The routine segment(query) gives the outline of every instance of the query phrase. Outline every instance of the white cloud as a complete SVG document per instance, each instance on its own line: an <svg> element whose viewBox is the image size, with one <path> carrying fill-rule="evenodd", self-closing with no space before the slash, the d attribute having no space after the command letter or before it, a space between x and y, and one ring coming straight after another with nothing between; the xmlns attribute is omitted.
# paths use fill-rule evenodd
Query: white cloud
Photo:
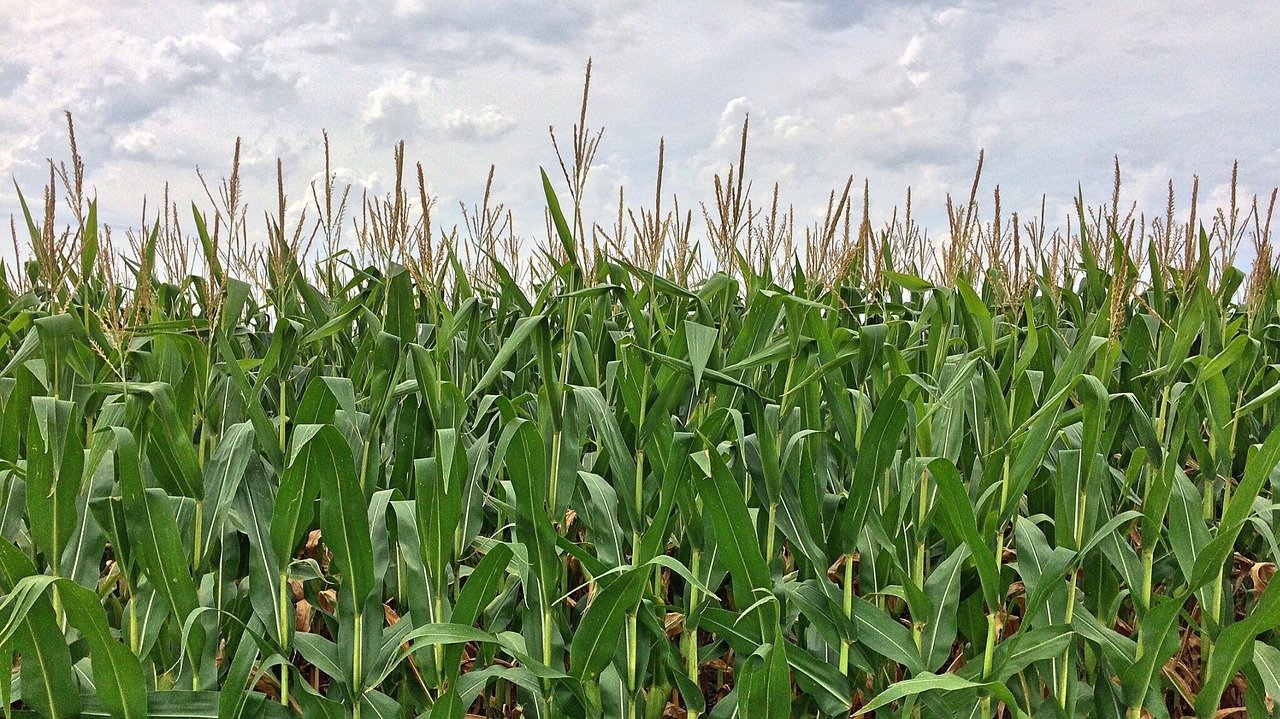
<svg viewBox="0 0 1280 719"><path fill-rule="evenodd" d="M773 130L775 137L784 140L791 140L799 137L812 125L812 120L797 114L781 115L773 121Z"/></svg>
<svg viewBox="0 0 1280 719"><path fill-rule="evenodd" d="M494 140L501 137L516 126L516 120L497 105L488 104L475 113L461 109L456 109L443 115L441 125L448 133L464 139Z"/></svg>
<svg viewBox="0 0 1280 719"><path fill-rule="evenodd" d="M742 123L750 114L755 109L746 96L738 96L727 102L720 114L719 130L716 136L715 146L721 148L736 148L740 145Z"/></svg>
<svg viewBox="0 0 1280 719"><path fill-rule="evenodd" d="M917 62L920 58L924 47L920 36L916 35L911 38L898 60L898 64L904 67L909 66Z"/></svg>
<svg viewBox="0 0 1280 719"><path fill-rule="evenodd" d="M856 4L833 0L620 3L517 0L478 9L435 0L291 0L205 5L194 1L121 3L109 13L67 0L0 9L10 32L0 34L0 175L13 175L31 196L47 175L44 158L66 156L64 109L76 114L79 144L109 219L133 223L144 192L155 198L169 179L172 196L203 199L193 168L226 168L236 136L243 136L246 196L259 207L274 203L274 159L283 157L291 198L301 199L322 160L321 129L328 129L336 167L383 192L390 183L390 146L402 137L449 208L480 196L490 163L498 165L494 195L515 210L517 231L540 234L543 221L537 167L557 167L545 130L552 124L563 138L577 119L582 67L589 55L596 61L589 124L607 127L588 199L603 225L622 181L631 197L650 201L658 138L667 139L666 190L681 193L685 208L709 198L711 177L735 161L743 116L752 115L748 171L759 200L776 179L800 212L821 213L829 190L851 175L871 178L872 209L885 211L912 185L916 216L940 228L945 192L966 192L979 146L987 148L986 189L1000 183L1006 208L1067 202L1081 180L1087 197L1110 198L1110 163L1119 152L1133 197L1161 206L1165 175L1185 194L1192 172L1204 176L1202 199L1229 177L1232 159L1240 158L1242 186L1265 189L1278 182L1280 139L1271 99L1280 94L1270 34L1280 23L1280 5L1259 0L1240 3L1228 14L1208 0L1122 6L1100 0L1069 3L1041 0L1015 6L981 0L875 0ZM0 213L16 209L14 194L0 191Z"/></svg>
<svg viewBox="0 0 1280 719"><path fill-rule="evenodd" d="M412 108L416 116L418 108L431 93L430 79L425 77L417 77L414 73L405 71L395 78L386 81L367 93L362 116L363 123L369 124L383 120L390 116L403 112L405 108Z"/></svg>
<svg viewBox="0 0 1280 719"><path fill-rule="evenodd" d="M907 79L913 87L917 88L930 78L930 73L925 67L925 45L921 35L913 35L910 39L898 60L898 65L903 68Z"/></svg>
<svg viewBox="0 0 1280 719"><path fill-rule="evenodd" d="M124 132L116 137L113 144L114 148L127 155L136 155L149 154L156 149L156 138L153 133L139 128L135 128Z"/></svg>

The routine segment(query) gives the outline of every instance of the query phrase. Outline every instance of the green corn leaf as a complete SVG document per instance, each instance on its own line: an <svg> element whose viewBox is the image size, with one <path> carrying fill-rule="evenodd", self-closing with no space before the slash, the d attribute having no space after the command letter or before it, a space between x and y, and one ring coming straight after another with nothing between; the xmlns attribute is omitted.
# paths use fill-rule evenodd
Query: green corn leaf
<svg viewBox="0 0 1280 719"><path fill-rule="evenodd" d="M59 628L51 601L45 592L31 589L30 580L38 577L35 567L27 557L7 542L0 542L0 587L6 594L0 602L0 647L11 654L15 652L23 657L20 676L24 702L42 716L55 718L79 716L81 703L79 693L65 689L76 686L69 646ZM18 595L18 585L28 580L27 590Z"/></svg>
<svg viewBox="0 0 1280 719"><path fill-rule="evenodd" d="M346 440L333 425L322 425L310 439L295 462L304 461L310 480L319 482L318 493L326 499L320 502L320 526L322 534L342 575L344 583L348 582L356 600L363 602L374 590L374 576L372 558L371 533L364 494L360 487L355 463Z"/></svg>
<svg viewBox="0 0 1280 719"><path fill-rule="evenodd" d="M1221 696L1243 666L1254 658L1255 641L1258 636L1280 626L1280 589L1270 582L1247 618L1229 626L1215 640L1205 675L1204 684L1196 698L1195 709L1199 717L1212 717L1218 708Z"/></svg>
<svg viewBox="0 0 1280 719"><path fill-rule="evenodd" d="M1194 590L1203 586L1219 571L1230 555L1252 509L1254 501L1274 470L1280 463L1280 428L1276 428L1268 436L1260 448L1249 456L1246 465L1244 478L1234 492L1230 502L1223 511L1218 535L1206 546L1201 554L1196 557L1189 582L1190 587Z"/></svg>
<svg viewBox="0 0 1280 719"><path fill-rule="evenodd" d="M596 596L588 607L570 646L570 666L572 675L583 680L596 677L613 656L617 648L627 614L633 611L639 602L647 579L647 573L633 569L611 580Z"/></svg>
<svg viewBox="0 0 1280 719"><path fill-rule="evenodd" d="M1178 615L1182 608L1183 598L1165 598L1156 604L1145 614L1138 642L1138 656L1135 662L1122 670L1120 680L1126 703L1130 706L1139 706L1143 703L1159 669L1176 649Z"/></svg>
<svg viewBox="0 0 1280 719"><path fill-rule="evenodd" d="M238 493L252 455L253 431L251 423L243 422L231 426L224 435L217 448L204 467L204 495L209 508L204 514L204 524L198 528L202 538L200 546L204 548L206 556L213 552L218 539L222 535L226 515Z"/></svg>
<svg viewBox="0 0 1280 719"><path fill-rule="evenodd" d="M858 450L858 457L847 502L836 524L837 529L834 538L842 554L847 554L854 550L850 543L862 533L862 526L870 506L870 501L882 475L887 469L897 448L898 439L907 422L907 412L905 404L900 399L907 385L906 378L898 378L887 390L871 419Z"/></svg>
<svg viewBox="0 0 1280 719"><path fill-rule="evenodd" d="M858 641L873 652L905 667L914 675L926 673L925 666L909 630L895 620L879 607L858 597L854 597L852 613L855 621Z"/></svg>
<svg viewBox="0 0 1280 719"><path fill-rule="evenodd" d="M792 702L790 677L786 656L786 646L782 639L780 627L774 627L774 641L759 646L744 662L740 686L741 698L739 713L745 719L785 719L791 715Z"/></svg>
<svg viewBox="0 0 1280 719"><path fill-rule="evenodd" d="M189 570L171 499L162 489L144 488L136 442L127 429L111 428L115 436L116 451L115 463L123 498L124 514L130 544L142 570L166 604L171 616L181 623L199 607L196 585ZM204 642L198 632L195 641L197 647Z"/></svg>
<svg viewBox="0 0 1280 719"><path fill-rule="evenodd" d="M1254 664L1265 686L1266 693L1275 701L1280 698L1280 649L1259 641L1254 641Z"/></svg>
<svg viewBox="0 0 1280 719"><path fill-rule="evenodd" d="M548 207L556 232L556 236L559 240L565 256L570 265L578 265L576 245L572 230L568 224L550 180L545 170L540 170L542 183Z"/></svg>
<svg viewBox="0 0 1280 719"><path fill-rule="evenodd" d="M980 536L975 511L970 502L958 472L953 463L945 459L935 459L927 465L927 470L936 480L940 497L939 508L944 521L950 528L951 533L968 547L970 556L979 573L983 594L989 607L996 607L1001 590L1001 582L994 554Z"/></svg>
<svg viewBox="0 0 1280 719"><path fill-rule="evenodd" d="M920 676L897 682L873 698L861 711L869 713L905 698L932 691L945 692L964 690L977 690L995 696L1019 717L1026 716L1018 708L1012 694L1007 688L996 682L978 682L953 674L925 674Z"/></svg>
<svg viewBox="0 0 1280 719"><path fill-rule="evenodd" d="M460 445L455 429L438 430L436 439L437 457L415 461L416 491L416 502L424 565L435 584L436 591L441 592L446 588L454 553L455 535L462 513L462 494L467 468L465 451Z"/></svg>
<svg viewBox="0 0 1280 719"><path fill-rule="evenodd" d="M684 325L686 339L695 388L700 387L703 374L707 368L707 364L714 350L719 332L714 328L692 322L686 321Z"/></svg>
<svg viewBox="0 0 1280 719"><path fill-rule="evenodd" d="M495 597L508 570L514 552L506 545L497 545L485 555L468 577L460 592L449 619L451 623L469 626L474 625L480 618L481 612ZM451 672L457 671L453 667L460 668L459 661L463 647L457 645L448 645L444 655L444 667Z"/></svg>
<svg viewBox="0 0 1280 719"><path fill-rule="evenodd" d="M76 499L81 487L84 464L83 446L73 419L73 406L71 402L47 397L33 397L32 402L26 480L28 521L35 543L55 570L76 525Z"/></svg>
<svg viewBox="0 0 1280 719"><path fill-rule="evenodd" d="M929 608L920 649L920 655L926 667L937 670L950 654L957 629L956 623L961 587L960 576L962 567L969 554L968 547L962 546L957 549L932 571L926 579L924 590Z"/></svg>
<svg viewBox="0 0 1280 719"><path fill-rule="evenodd" d="M758 599L757 591L771 592L769 572L752 526L742 520L748 516L747 507L741 491L733 480L723 459L715 450L699 453L695 458L701 466L703 476L695 480L696 491L711 519L718 547L732 579L734 601L740 606L748 606Z"/></svg>

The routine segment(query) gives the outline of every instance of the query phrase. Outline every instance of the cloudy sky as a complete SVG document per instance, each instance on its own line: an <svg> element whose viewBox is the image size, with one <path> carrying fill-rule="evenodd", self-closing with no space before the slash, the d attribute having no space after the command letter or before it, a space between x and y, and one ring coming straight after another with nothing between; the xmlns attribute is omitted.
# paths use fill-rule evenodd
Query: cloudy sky
<svg viewBox="0 0 1280 719"><path fill-rule="evenodd" d="M519 234L543 232L537 167L555 165L547 125L567 131L577 115L584 61L595 58L590 124L605 127L587 214L608 223L607 205L621 184L636 198L651 194L658 140L667 138L668 187L689 203L711 198L711 177L734 159L742 115L751 113L749 173L761 201L775 180L804 221L815 217L830 190L850 175L871 180L873 215L886 216L912 185L918 212L941 231L945 193L966 194L978 148L986 148L985 190L1000 183L1006 208L1031 208L1047 193L1051 210L1065 208L1079 181L1095 204L1109 200L1112 157L1120 156L1128 197L1160 211L1166 182L1173 178L1185 208L1193 173L1200 173L1206 204L1224 196L1233 159L1239 159L1244 190L1264 193L1280 181L1280 53L1276 49L1280 2L979 1L599 2L576 0L467 3L421 0L112 3L111 11L84 2L0 0L0 173L38 196L48 157L66 158L64 110L71 110L103 216L118 226L136 222L143 194L156 199L168 179L174 198L203 198L194 169L216 178L228 171L235 136L242 136L248 198L259 211L274 205L274 163L282 157L291 196L303 199L309 181L322 172L321 130L328 129L341 177L385 193L392 175L391 148L402 137L454 222L458 201L478 201L490 163L497 166L495 194L515 210ZM0 186L0 213L15 211L16 193Z"/></svg>

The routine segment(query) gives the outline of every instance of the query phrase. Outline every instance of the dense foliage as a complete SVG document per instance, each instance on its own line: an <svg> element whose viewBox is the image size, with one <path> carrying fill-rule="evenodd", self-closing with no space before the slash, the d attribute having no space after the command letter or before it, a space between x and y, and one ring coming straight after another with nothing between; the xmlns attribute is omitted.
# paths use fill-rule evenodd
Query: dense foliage
<svg viewBox="0 0 1280 719"><path fill-rule="evenodd" d="M989 249L1011 230L974 224L933 270L902 261L900 226L849 233L847 192L810 240L837 244L844 215L844 264L821 273L732 252L700 278L650 252L625 260L589 245L578 213L562 213L545 175L552 238L526 279L495 258L491 209L478 210L476 255L444 242L406 259L425 222L407 220L408 191L362 207L364 253L339 251L314 262L285 229L284 198L260 245L260 281L237 280L235 179L224 194L232 210L191 216L194 256L174 255L176 210L118 253L80 192L78 163L69 180L76 220L58 235L47 190L45 219L21 218L31 254L0 286L0 658L0 702L7 716L311 716L742 717L1178 716L1240 706L1251 717L1273 716L1280 693L1280 589L1276 573L1280 287L1265 256L1249 278L1216 255L1207 232L1149 234L1116 214L1080 212L1074 251L1052 260ZM742 208L740 176L723 184L721 240L757 221ZM328 185L316 197L323 234L338 225ZM667 232L654 213L632 216L638 234Z"/></svg>

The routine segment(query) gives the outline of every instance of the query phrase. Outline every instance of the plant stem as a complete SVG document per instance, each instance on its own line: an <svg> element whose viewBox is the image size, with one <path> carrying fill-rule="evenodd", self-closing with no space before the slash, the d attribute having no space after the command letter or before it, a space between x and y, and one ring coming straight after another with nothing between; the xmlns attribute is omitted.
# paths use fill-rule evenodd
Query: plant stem
<svg viewBox="0 0 1280 719"><path fill-rule="evenodd" d="M982 676L985 681L993 671L994 657L994 651L997 639L997 615L993 613L987 616L988 625L983 658L983 669ZM988 694L982 698L982 716L991 716L991 698Z"/></svg>
<svg viewBox="0 0 1280 719"><path fill-rule="evenodd" d="M198 498L194 503L194 522L193 552L192 565L193 571L198 569L201 563L203 550L202 543L202 537L203 511L204 501Z"/></svg>
<svg viewBox="0 0 1280 719"><path fill-rule="evenodd" d="M445 648L443 644L438 644L434 647L437 682L437 691L444 692L445 674L443 663L444 661L444 650ZM433 609L434 616L432 620L439 624L444 622L443 601L444 587L439 587L434 598Z"/></svg>
<svg viewBox="0 0 1280 719"><path fill-rule="evenodd" d="M929 474L926 470L922 472L919 487L916 530L918 534L912 571L912 580L918 589L923 590L925 581L925 569L927 539L924 524L927 516L929 487ZM913 637L918 650L923 646L923 624L919 621L912 621L912 628Z"/></svg>
<svg viewBox="0 0 1280 719"><path fill-rule="evenodd" d="M1069 642L1067 646L1063 651L1063 663L1058 685L1058 694L1059 706L1063 711L1067 709L1069 686L1069 680L1071 673L1071 652L1072 646ZM1087 506L1087 495L1077 496L1076 524L1074 531L1074 541L1075 547L1078 551L1083 543L1083 530L1084 516ZM1078 588L1076 571L1072 570L1069 577L1069 590L1065 622L1068 627L1072 625L1074 617L1074 607L1076 600Z"/></svg>
<svg viewBox="0 0 1280 719"><path fill-rule="evenodd" d="M638 717L637 692L638 629L637 624L637 611L629 611L626 618L627 624L627 679L629 716L634 719Z"/></svg>
<svg viewBox="0 0 1280 719"><path fill-rule="evenodd" d="M362 611L360 605L363 600L356 598L354 602L354 626L352 640L352 657L353 691L353 715L355 719L359 719L360 715L363 692L363 629Z"/></svg>
<svg viewBox="0 0 1280 719"><path fill-rule="evenodd" d="M771 502L768 510L766 534L766 548L765 555L766 565L772 567L775 548L776 519L778 503Z"/></svg>
<svg viewBox="0 0 1280 719"><path fill-rule="evenodd" d="M279 624L278 629L281 647L285 655L286 662L280 668L280 680L281 690L280 701L282 705L289 706L289 688L288 657L290 644L289 640L288 603L288 588L287 573L282 571L280 575L278 597Z"/></svg>
<svg viewBox="0 0 1280 719"><path fill-rule="evenodd" d="M697 627L691 627L688 622L689 617L696 609L699 599L699 591L696 586L690 585L689 590L689 601L682 639L685 658L687 675L694 685L700 687L697 634ZM701 562L701 550L694 548L692 552L691 565L690 569L693 576L698 578ZM689 709L687 715L688 719L698 719L700 713L695 710Z"/></svg>
<svg viewBox="0 0 1280 719"><path fill-rule="evenodd" d="M843 611L846 618L851 622L853 618L853 591L854 553L850 552L845 558L843 590ZM842 675L848 676L851 641L847 640L841 642L839 664L839 669Z"/></svg>
<svg viewBox="0 0 1280 719"><path fill-rule="evenodd" d="M643 508L644 494L644 476L645 454L642 437L647 407L647 399L649 387L649 374L647 366L642 375L638 424L636 428L636 440L637 446L635 458L636 466L634 481L634 499L639 521L643 525L645 512ZM627 612L626 621L628 709L628 716L634 719L638 716L637 696L638 658L638 632L637 609L633 608ZM633 563L637 561L641 542L641 533L638 527L633 530L632 559Z"/></svg>

